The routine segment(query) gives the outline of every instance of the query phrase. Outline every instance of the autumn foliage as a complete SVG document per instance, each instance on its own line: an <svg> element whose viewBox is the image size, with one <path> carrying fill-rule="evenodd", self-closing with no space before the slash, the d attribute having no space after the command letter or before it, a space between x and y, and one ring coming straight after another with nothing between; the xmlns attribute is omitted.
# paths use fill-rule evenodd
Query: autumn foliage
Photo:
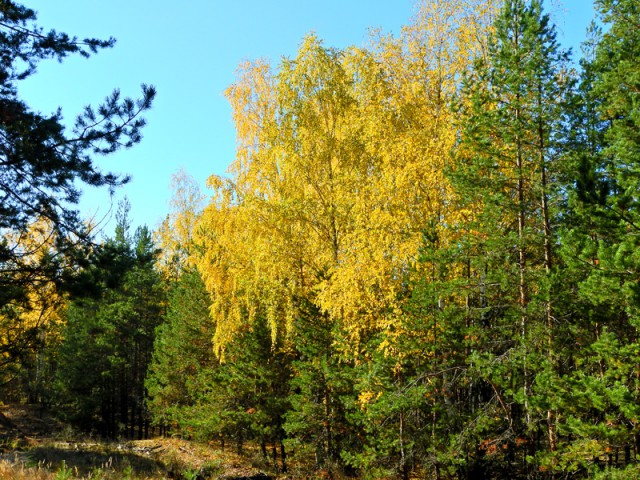
<svg viewBox="0 0 640 480"><path fill-rule="evenodd" d="M237 150L227 175L208 178L209 198L184 171L174 176L172 209L153 237L144 228L131 238L121 220L115 239L105 241L75 272L99 289L91 295L63 294L52 281L32 282L19 308L1 310L0 320L21 335L35 328L45 344L58 345L66 364L49 363L61 390L43 396L86 425L102 425L107 435L145 436L153 431L231 445L240 452L250 443L273 472L285 474L294 464L302 476L384 478L637 478L640 441L639 245L638 93L640 12L634 0L597 0L595 4L605 32L593 26L579 66L559 43L547 9L540 0L424 0L416 4L415 15L397 36L373 31L366 46L333 49L312 33L302 39L296 55L274 64L259 59L242 63L226 92L236 129ZM50 253L49 224L42 218L18 236L6 235L5 245L19 245L26 265ZM16 342L8 330L0 336L3 359ZM35 348L30 358L43 360L42 351Z"/></svg>

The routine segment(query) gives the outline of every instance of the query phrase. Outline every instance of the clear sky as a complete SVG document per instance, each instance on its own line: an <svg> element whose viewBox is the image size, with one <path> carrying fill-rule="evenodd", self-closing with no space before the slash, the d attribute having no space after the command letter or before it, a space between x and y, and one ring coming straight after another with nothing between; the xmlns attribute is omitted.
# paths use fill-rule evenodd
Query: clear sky
<svg viewBox="0 0 640 480"><path fill-rule="evenodd" d="M52 28L80 37L117 38L116 46L87 59L70 57L60 64L55 61L42 62L36 75L21 83L20 93L31 107L48 114L61 107L67 124L71 124L84 105L98 103L116 87L126 96L139 96L141 82L156 86L158 95L153 108L146 116L148 122L142 142L133 148L97 160L103 169L132 175L132 182L117 191L113 204L126 195L131 201L133 226L145 224L154 229L168 211L171 175L182 167L203 185L210 174L224 174L234 157L235 137L230 110L222 91L233 82L237 64L246 59L266 58L277 65L281 56L293 56L304 35L313 31L329 46L341 48L366 43L369 28L380 28L385 32L396 34L409 22L414 10L414 0L192 0L181 2L163 0L32 0L23 2L38 12L38 22L46 31ZM561 44L573 48L576 57L587 26L593 17L592 0L546 0L557 25ZM111 200L106 192L93 189L85 191L80 208L85 216L109 217ZM114 223L112 219L104 229L110 234Z"/></svg>

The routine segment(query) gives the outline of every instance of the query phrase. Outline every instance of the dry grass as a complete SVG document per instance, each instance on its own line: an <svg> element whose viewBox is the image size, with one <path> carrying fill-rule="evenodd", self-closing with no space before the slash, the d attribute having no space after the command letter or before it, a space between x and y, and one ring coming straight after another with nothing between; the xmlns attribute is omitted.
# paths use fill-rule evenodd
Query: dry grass
<svg viewBox="0 0 640 480"><path fill-rule="evenodd" d="M216 458L215 451L203 452L186 442L161 439L136 442L100 442L90 438L83 438L39 409L20 405L0 405L0 480L25 479L69 480L73 479L110 480L156 480L168 478L190 478L197 471L213 475L223 468L221 460Z"/></svg>
<svg viewBox="0 0 640 480"><path fill-rule="evenodd" d="M23 465L25 464L18 464L5 460L0 460L0 480L54 480L55 478L51 472L38 468L28 468Z"/></svg>

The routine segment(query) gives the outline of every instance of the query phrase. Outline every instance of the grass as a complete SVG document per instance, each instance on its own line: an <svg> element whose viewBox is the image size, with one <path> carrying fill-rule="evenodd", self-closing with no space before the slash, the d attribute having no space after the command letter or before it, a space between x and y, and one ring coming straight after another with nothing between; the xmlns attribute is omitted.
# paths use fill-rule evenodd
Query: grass
<svg viewBox="0 0 640 480"><path fill-rule="evenodd" d="M158 438L149 440L120 443L98 442L93 438L71 442L58 439L44 439L22 442L15 450L5 443L0 449L0 480L190 480L250 478L262 472L268 473L270 478L281 480L305 478L318 480L332 478L338 480L347 478L336 471L316 470L310 465L304 465L290 461L288 474L274 474L269 460L263 458L257 446L247 445L243 455L235 454L235 448L223 451L210 445L172 438Z"/></svg>
<svg viewBox="0 0 640 480"><path fill-rule="evenodd" d="M134 473L129 469L120 470L110 467L96 468L86 474L82 474L76 469L66 465L62 465L57 468L44 464L33 467L29 467L21 463L17 464L6 460L0 461L0 480L107 480L156 480L170 478L165 475L138 475Z"/></svg>

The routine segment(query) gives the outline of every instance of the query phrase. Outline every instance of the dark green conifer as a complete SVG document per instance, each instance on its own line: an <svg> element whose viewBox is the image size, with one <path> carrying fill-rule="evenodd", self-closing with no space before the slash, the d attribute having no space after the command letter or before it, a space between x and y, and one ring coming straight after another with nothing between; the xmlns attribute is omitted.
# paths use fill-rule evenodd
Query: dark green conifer
<svg viewBox="0 0 640 480"><path fill-rule="evenodd" d="M154 265L157 252L153 244L149 230L145 227L138 228L133 236L128 235L128 203L121 204L115 238L106 242L107 248L99 249L90 276L98 285L94 295L75 299L68 308L67 323L63 335L58 373L59 401L71 419L83 427L109 437L125 436L131 438L146 436L149 430L149 419L146 406L145 376L151 360L155 330L164 311L164 287ZM104 262L103 255L109 260Z"/></svg>
<svg viewBox="0 0 640 480"><path fill-rule="evenodd" d="M597 0L595 5L604 26L602 30L594 26L583 63L582 80L573 111L572 132L575 137L569 157L574 161L576 174L569 190L569 206L562 238L562 253L567 266L566 277L573 285L574 348L566 347L565 354L573 366L564 377L567 397L562 407L566 419L561 428L571 439L560 458L561 466L598 472L608 466L601 474L610 479L619 474L628 478L637 478L632 469L616 473L616 469L634 463L638 453L639 381L638 377L640 344L637 329L640 324L638 275L640 270L638 234L640 173L640 106L637 93L640 89L640 6L633 0Z"/></svg>
<svg viewBox="0 0 640 480"><path fill-rule="evenodd" d="M467 300L469 355L467 360L470 377L485 385L477 385L480 401L471 420L478 443L472 457L477 464L487 452L497 451L508 469L530 469L523 459L535 451L554 451L557 446L555 407L549 393L558 368L557 335L560 306L557 297L556 273L558 268L557 241L558 208L561 204L561 186L564 113L572 81L568 67L568 54L559 48L554 29L538 0L506 0L497 18L487 57L479 59L470 75L465 79L459 108L462 132L451 177L463 206L470 210L470 220L459 225L461 240L455 246L461 266L467 263L468 283L459 294Z"/></svg>
<svg viewBox="0 0 640 480"><path fill-rule="evenodd" d="M184 271L171 287L168 298L167 311L156 331L152 360L146 381L149 396L148 405L155 424L170 430L175 427L184 431L194 430L196 438L208 439L215 438L219 432L219 410L212 405L206 403L207 392L214 388L212 381L219 366L218 360L215 356L212 342L214 331L214 325L209 316L210 299L199 273L195 271Z"/></svg>

